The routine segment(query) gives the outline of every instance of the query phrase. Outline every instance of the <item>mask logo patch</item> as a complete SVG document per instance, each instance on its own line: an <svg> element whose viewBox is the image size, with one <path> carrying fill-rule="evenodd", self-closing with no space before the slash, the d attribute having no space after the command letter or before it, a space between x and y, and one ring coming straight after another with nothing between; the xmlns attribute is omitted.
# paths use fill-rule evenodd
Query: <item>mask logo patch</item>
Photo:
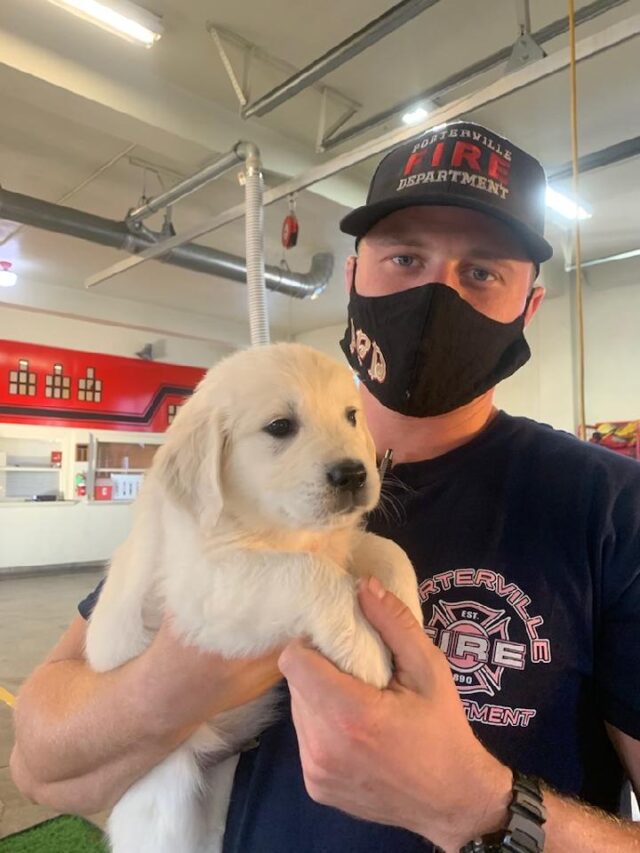
<svg viewBox="0 0 640 853"><path fill-rule="evenodd" d="M361 366L364 365L365 359L371 350L371 362L367 372L371 380L381 383L385 382L387 375L387 368L386 361L382 352L376 342L371 340L361 329L356 330L353 320L350 321L351 333L351 337L349 349L352 355L356 355Z"/></svg>

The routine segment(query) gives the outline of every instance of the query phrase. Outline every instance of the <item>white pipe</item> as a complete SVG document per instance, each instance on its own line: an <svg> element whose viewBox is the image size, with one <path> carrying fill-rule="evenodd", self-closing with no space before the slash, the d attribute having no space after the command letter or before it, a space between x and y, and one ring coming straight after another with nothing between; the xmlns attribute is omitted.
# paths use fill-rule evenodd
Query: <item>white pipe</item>
<svg viewBox="0 0 640 853"><path fill-rule="evenodd" d="M259 151L255 146L250 146L246 159L245 172L245 207L246 269L251 342L253 346L268 344L270 340L265 282L263 180Z"/></svg>
<svg viewBox="0 0 640 853"><path fill-rule="evenodd" d="M412 127L394 130L312 168L302 175L291 179L267 191L264 196L264 206L268 205L321 181L374 156L379 155L441 123L450 121L497 100L567 68L570 63L569 48L565 48L507 75L482 90L463 97L431 113L426 121ZM113 277L181 245L238 219L244 215L244 203L228 209L172 238L160 242L134 257L118 262L87 279L86 286L91 286ZM601 31L586 37L576 44L576 60L580 61L596 55L634 38L640 34L640 14L636 14Z"/></svg>

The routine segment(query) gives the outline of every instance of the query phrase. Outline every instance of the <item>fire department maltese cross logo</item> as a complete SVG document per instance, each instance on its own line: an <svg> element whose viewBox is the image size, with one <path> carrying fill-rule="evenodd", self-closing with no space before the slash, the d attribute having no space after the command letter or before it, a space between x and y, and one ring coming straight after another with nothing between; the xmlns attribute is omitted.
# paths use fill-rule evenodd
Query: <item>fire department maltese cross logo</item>
<svg viewBox="0 0 640 853"><path fill-rule="evenodd" d="M526 657L526 644L510 641L508 630L511 617L506 615L504 610L495 610L485 605L470 601L450 603L439 601L434 605L431 617L425 629L436 645L447 655L459 693L485 692L491 697L500 691L504 669L524 670Z"/></svg>

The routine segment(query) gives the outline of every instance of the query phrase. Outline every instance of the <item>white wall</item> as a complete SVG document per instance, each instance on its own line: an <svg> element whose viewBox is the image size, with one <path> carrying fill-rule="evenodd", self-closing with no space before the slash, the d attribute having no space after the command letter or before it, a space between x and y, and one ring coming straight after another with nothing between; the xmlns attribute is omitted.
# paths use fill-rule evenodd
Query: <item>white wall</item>
<svg viewBox="0 0 640 853"><path fill-rule="evenodd" d="M327 326L297 335L295 339L297 342L309 345L323 352L327 355L341 362L346 364L345 358L339 345L339 342L345 334L346 322L344 324Z"/></svg>
<svg viewBox="0 0 640 853"><path fill-rule="evenodd" d="M640 265L637 261L611 264L589 270L584 289L586 367L586 410L588 423L616 420L640 420Z"/></svg>
<svg viewBox="0 0 640 853"><path fill-rule="evenodd" d="M194 340L177 336L163 335L128 327L107 325L102 323L59 316L0 305L0 339L16 340L32 343L134 358L136 353L146 344L161 340L165 342L165 354L158 360L176 364L203 367L208 367L231 351L230 347L218 342Z"/></svg>
<svg viewBox="0 0 640 853"><path fill-rule="evenodd" d="M51 318L66 318L102 325L107 328L128 328L140 331L147 341L153 336L157 337L174 336L183 339L216 343L222 346L237 348L249 344L249 328L246 322L239 322L205 313L196 313L149 302L137 301L109 296L96 290L88 291L82 288L56 285L28 279L21 276L16 286L0 290L0 308L23 308L33 313L42 313Z"/></svg>
<svg viewBox="0 0 640 853"><path fill-rule="evenodd" d="M573 346L572 342L571 309L569 292L565 289L561 294L545 300L525 333L532 352L531 360L511 377L500 384L496 392L496 404L510 414L524 416L574 433Z"/></svg>
<svg viewBox="0 0 640 853"><path fill-rule="evenodd" d="M116 548L126 537L130 529L132 520L132 506L98 502L90 503L85 501L76 503L29 503L0 506L0 525L4 532L0 540L0 575L18 568L109 560Z"/></svg>

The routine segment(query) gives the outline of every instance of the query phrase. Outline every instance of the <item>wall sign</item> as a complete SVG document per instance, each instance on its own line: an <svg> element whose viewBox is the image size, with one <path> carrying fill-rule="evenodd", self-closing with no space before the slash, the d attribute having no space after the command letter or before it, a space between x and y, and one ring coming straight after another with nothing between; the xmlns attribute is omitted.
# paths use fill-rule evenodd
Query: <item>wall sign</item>
<svg viewBox="0 0 640 853"><path fill-rule="evenodd" d="M172 421L180 406L191 394L205 373L204 369L10 341L0 340L0 421L4 422L149 432L163 432Z"/></svg>

